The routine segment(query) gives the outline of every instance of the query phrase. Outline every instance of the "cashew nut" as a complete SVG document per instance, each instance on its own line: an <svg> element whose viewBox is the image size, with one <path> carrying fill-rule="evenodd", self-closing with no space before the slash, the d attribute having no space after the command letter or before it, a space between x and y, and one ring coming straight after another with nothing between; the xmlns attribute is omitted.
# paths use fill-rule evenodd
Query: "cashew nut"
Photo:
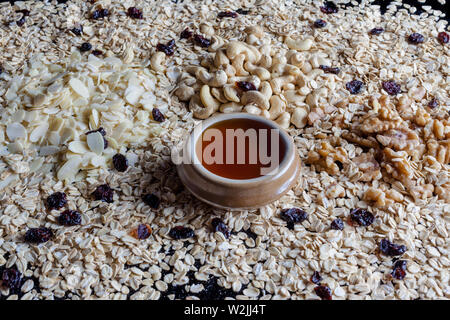
<svg viewBox="0 0 450 320"><path fill-rule="evenodd" d="M272 88L269 82L267 81L263 81L261 84L259 91L269 100L273 93Z"/></svg>
<svg viewBox="0 0 450 320"><path fill-rule="evenodd" d="M259 62L260 67L262 67L268 69L272 66L272 57L269 55L263 54Z"/></svg>
<svg viewBox="0 0 450 320"><path fill-rule="evenodd" d="M228 78L226 73L222 70L217 70L214 74L210 74L205 68L196 66L189 66L185 69L190 73L194 73L198 80L199 80L203 83L208 85L212 87L220 87L227 83Z"/></svg>
<svg viewBox="0 0 450 320"><path fill-rule="evenodd" d="M304 60L303 56L299 52L292 50L290 50L287 55L289 63L300 68L303 66Z"/></svg>
<svg viewBox="0 0 450 320"><path fill-rule="evenodd" d="M269 80L271 76L270 72L266 69L262 67L259 67L254 65L250 62L246 62L244 66L246 70L247 70L253 75L259 76L260 80Z"/></svg>
<svg viewBox="0 0 450 320"><path fill-rule="evenodd" d="M226 74L229 78L234 77L236 73L236 72L235 68L231 65L229 64L223 69Z"/></svg>
<svg viewBox="0 0 450 320"><path fill-rule="evenodd" d="M269 112L269 118L273 120L274 119L275 119L286 110L286 105L285 103L279 96L275 95L270 98L270 108L268 112Z"/></svg>
<svg viewBox="0 0 450 320"><path fill-rule="evenodd" d="M254 25L256 26L250 26L246 27L244 31L249 35L254 35L258 38L262 38L264 36L264 32L262 27L258 25Z"/></svg>
<svg viewBox="0 0 450 320"><path fill-rule="evenodd" d="M208 36L213 36L215 32L214 28L210 25L206 23L201 23L199 27L200 27L200 32Z"/></svg>
<svg viewBox="0 0 450 320"><path fill-rule="evenodd" d="M285 129L289 128L290 122L290 114L287 112L283 112L275 121L279 126Z"/></svg>
<svg viewBox="0 0 450 320"><path fill-rule="evenodd" d="M223 103L227 103L228 101L228 99L224 96L223 91L222 89L216 88L211 88L211 93L214 98L216 98L219 102Z"/></svg>
<svg viewBox="0 0 450 320"><path fill-rule="evenodd" d="M250 114L258 115L261 114L262 110L259 108L255 106L250 104L251 105L247 105L244 107L244 111Z"/></svg>
<svg viewBox="0 0 450 320"><path fill-rule="evenodd" d="M258 45L260 43L260 39L259 39L253 34L249 34L248 36L247 34L246 42L251 45Z"/></svg>
<svg viewBox="0 0 450 320"><path fill-rule="evenodd" d="M218 36L215 35L211 37L211 44L208 49L208 51L213 52L214 52L221 48L225 43L224 39Z"/></svg>
<svg viewBox="0 0 450 320"><path fill-rule="evenodd" d="M230 62L224 51L225 50L218 50L215 54L214 61L214 65L218 68L228 65Z"/></svg>
<svg viewBox="0 0 450 320"><path fill-rule="evenodd" d="M287 63L287 59L284 53L278 53L274 55L272 59L272 65L282 64L286 64Z"/></svg>
<svg viewBox="0 0 450 320"><path fill-rule="evenodd" d="M232 66L235 68L237 77L238 76L246 76L249 74L244 68L244 64L245 58L246 58L244 54L238 54L232 61Z"/></svg>
<svg viewBox="0 0 450 320"><path fill-rule="evenodd" d="M250 91L244 92L241 98L241 103L244 105L253 104L260 107L260 108L265 110L269 109L270 105L269 102L264 95L260 92L252 90L253 91Z"/></svg>
<svg viewBox="0 0 450 320"><path fill-rule="evenodd" d="M228 84L223 87L223 91L225 98L229 101L235 102L238 103L240 102L240 99L238 95L238 92L234 85L232 85Z"/></svg>
<svg viewBox="0 0 450 320"><path fill-rule="evenodd" d="M293 82L295 78L291 75L287 75L289 76L284 76L272 79L270 82L274 94L280 94L283 88L287 86L286 85Z"/></svg>
<svg viewBox="0 0 450 320"><path fill-rule="evenodd" d="M285 40L285 44L287 45L289 49L292 49L296 50L305 51L309 50L312 46L313 42L313 40L309 38L305 39L299 39L295 40L288 36L287 36Z"/></svg>
<svg viewBox="0 0 450 320"><path fill-rule="evenodd" d="M306 98L306 102L311 108L320 106L319 105L319 101L320 97L326 97L328 93L328 90L324 87L321 88L316 90L309 94Z"/></svg>
<svg viewBox="0 0 450 320"><path fill-rule="evenodd" d="M293 65L289 64L276 64L272 66L272 77L277 77L288 74L290 75L297 76L301 74L301 72L299 68Z"/></svg>
<svg viewBox="0 0 450 320"><path fill-rule="evenodd" d="M270 119L270 114L268 110L262 110L260 115L267 119Z"/></svg>
<svg viewBox="0 0 450 320"><path fill-rule="evenodd" d="M225 113L230 113L241 112L243 108L243 106L235 102L231 102L223 104L220 107L220 112Z"/></svg>
<svg viewBox="0 0 450 320"><path fill-rule="evenodd" d="M211 116L214 112L213 108L208 108L203 106L200 98L198 95L194 95L191 99L189 104L189 108L190 110L196 118L201 119L206 119Z"/></svg>
<svg viewBox="0 0 450 320"><path fill-rule="evenodd" d="M255 48L257 50L252 50L249 45L243 42L237 41L233 41L229 42L226 48L226 53L229 59L233 59L238 55L242 53L245 55L247 61L249 61L253 63L256 63L260 58L261 57L258 50ZM259 56L254 54L256 53L254 52L258 52Z"/></svg>
<svg viewBox="0 0 450 320"><path fill-rule="evenodd" d="M208 85L203 85L200 91L200 98L203 105L204 106L208 109L213 110L212 112L216 112L219 108L221 103L217 100L211 95L210 88Z"/></svg>
<svg viewBox="0 0 450 320"><path fill-rule="evenodd" d="M295 125L295 127L300 128L304 128L307 123L307 120L308 112L305 108L299 107L293 111L291 118L291 123Z"/></svg>
<svg viewBox="0 0 450 320"><path fill-rule="evenodd" d="M150 63L152 69L157 72L161 72L164 71L165 67L163 64L164 64L166 56L164 52L158 51L153 54L151 58Z"/></svg>
<svg viewBox="0 0 450 320"><path fill-rule="evenodd" d="M262 55L272 56L273 55L272 53L272 49L271 45L267 44L263 45L259 48L259 50Z"/></svg>
<svg viewBox="0 0 450 320"><path fill-rule="evenodd" d="M185 84L181 84L175 91L174 93L178 98L181 101L187 101L195 94L195 90L191 87L190 87Z"/></svg>
<svg viewBox="0 0 450 320"><path fill-rule="evenodd" d="M288 91L284 91L284 96L288 102L297 106L302 105L304 104L305 96L300 95L294 90L286 90Z"/></svg>

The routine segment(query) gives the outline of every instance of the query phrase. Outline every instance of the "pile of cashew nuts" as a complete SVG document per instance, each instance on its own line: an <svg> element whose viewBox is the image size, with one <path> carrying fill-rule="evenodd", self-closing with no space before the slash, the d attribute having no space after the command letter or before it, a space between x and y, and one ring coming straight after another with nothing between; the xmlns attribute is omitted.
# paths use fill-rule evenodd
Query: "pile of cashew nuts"
<svg viewBox="0 0 450 320"><path fill-rule="evenodd" d="M328 83L321 88L315 80L319 74L323 74L323 70L319 69L319 65L331 65L326 55L319 52L312 55L308 53L314 43L311 38L293 39L288 36L284 41L288 49L284 48L273 48L261 27L257 26L250 26L245 29L246 35L246 42L238 41L221 41L222 45L204 59L199 66L187 66L179 81L174 93L180 101L189 101L189 109L197 119L206 119L216 112L228 113L237 112L246 112L252 114L261 115L276 122L283 128L288 128L292 122L297 128L302 128L309 122L317 120L317 114L308 119L310 112L320 108L330 89L334 89L334 83ZM257 90L243 91L236 84L241 81L249 82L255 86Z"/></svg>

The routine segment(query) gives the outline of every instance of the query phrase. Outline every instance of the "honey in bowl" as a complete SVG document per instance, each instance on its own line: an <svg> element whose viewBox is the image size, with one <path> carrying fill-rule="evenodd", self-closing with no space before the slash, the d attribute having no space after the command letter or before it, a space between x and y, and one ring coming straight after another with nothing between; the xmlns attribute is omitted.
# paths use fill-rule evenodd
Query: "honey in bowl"
<svg viewBox="0 0 450 320"><path fill-rule="evenodd" d="M274 174L283 160L286 152L287 147L286 142L279 133L279 129L265 122L247 118L233 118L214 123L205 129L202 133L196 144L196 155L203 167L212 173L225 178L239 180L252 179L260 177L264 175Z"/></svg>

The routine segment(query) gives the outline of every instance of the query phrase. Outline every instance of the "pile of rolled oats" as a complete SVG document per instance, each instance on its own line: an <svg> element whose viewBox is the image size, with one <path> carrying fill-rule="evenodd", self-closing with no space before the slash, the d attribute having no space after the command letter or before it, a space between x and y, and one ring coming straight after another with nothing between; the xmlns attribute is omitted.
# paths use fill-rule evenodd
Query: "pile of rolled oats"
<svg viewBox="0 0 450 320"><path fill-rule="evenodd" d="M394 1L384 15L369 1L354 2L346 1L178 1L104 0L92 1L70 0L65 3L31 1L0 4L0 297L11 299L331 299L447 299L450 295L448 246L449 218L450 102L450 46L443 13L425 5L420 16L414 15L415 8ZM218 112L242 111L276 120L293 137L304 165L302 182L277 202L255 210L234 212L215 209L195 199L182 187L170 158L170 149L184 139L198 121Z"/></svg>

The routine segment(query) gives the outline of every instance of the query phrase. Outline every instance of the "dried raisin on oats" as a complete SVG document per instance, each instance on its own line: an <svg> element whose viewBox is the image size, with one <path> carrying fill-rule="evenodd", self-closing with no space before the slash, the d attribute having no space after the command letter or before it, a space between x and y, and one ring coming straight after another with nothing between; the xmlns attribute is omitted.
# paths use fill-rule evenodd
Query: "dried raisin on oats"
<svg viewBox="0 0 450 320"><path fill-rule="evenodd" d="M81 225L81 214L78 212L74 210L66 210L62 212L58 218L58 222L62 225L69 226Z"/></svg>
<svg viewBox="0 0 450 320"><path fill-rule="evenodd" d="M22 13L22 15L26 17L30 15L30 11L26 9L23 9L15 11L18 13Z"/></svg>
<svg viewBox="0 0 450 320"><path fill-rule="evenodd" d="M381 252L386 255L391 256L396 256L401 255L406 252L407 249L405 245L401 245L395 244L391 242L387 239L382 239L379 246Z"/></svg>
<svg viewBox="0 0 450 320"><path fill-rule="evenodd" d="M313 24L315 28L322 28L326 26L327 22L325 20L321 19L316 19L318 20L315 20Z"/></svg>
<svg viewBox="0 0 450 320"><path fill-rule="evenodd" d="M70 30L72 33L78 36L81 36L82 32L83 34L83 29L82 25L78 25L80 26L74 27L71 29Z"/></svg>
<svg viewBox="0 0 450 320"><path fill-rule="evenodd" d="M433 98L428 104L428 107L432 109L433 109L439 106L439 100L437 98Z"/></svg>
<svg viewBox="0 0 450 320"><path fill-rule="evenodd" d="M5 268L2 273L1 277L2 285L12 290L16 290L20 288L22 280L22 275L17 269L13 268Z"/></svg>
<svg viewBox="0 0 450 320"><path fill-rule="evenodd" d="M352 94L357 94L361 92L364 87L364 85L362 81L358 80L353 80L349 82L346 85L347 90Z"/></svg>
<svg viewBox="0 0 450 320"><path fill-rule="evenodd" d="M182 39L188 39L192 37L193 33L192 31L191 31L187 28L185 29L181 32L180 37Z"/></svg>
<svg viewBox="0 0 450 320"><path fill-rule="evenodd" d="M91 16L92 19L101 19L106 17L109 16L109 12L108 9L103 9L101 8L94 11Z"/></svg>
<svg viewBox="0 0 450 320"><path fill-rule="evenodd" d="M100 50L96 50L98 49L94 50L91 52L94 56L98 56L103 54L104 53Z"/></svg>
<svg viewBox="0 0 450 320"><path fill-rule="evenodd" d="M160 111L158 108L153 108L152 112L152 116L155 121L159 122L163 122L165 121L165 117L164 116Z"/></svg>
<svg viewBox="0 0 450 320"><path fill-rule="evenodd" d="M201 47L206 48L210 46L212 41L198 34L195 34L193 39L195 44Z"/></svg>
<svg viewBox="0 0 450 320"><path fill-rule="evenodd" d="M412 33L412 34L408 36L408 42L412 44L417 44L425 42L423 41L425 40L423 35L419 33Z"/></svg>
<svg viewBox="0 0 450 320"><path fill-rule="evenodd" d="M356 223L360 226L369 226L373 223L375 218L372 213L367 210L359 208L355 208L357 209L352 209L350 212L350 217L351 221Z"/></svg>
<svg viewBox="0 0 450 320"><path fill-rule="evenodd" d="M325 1L323 6L320 6L321 13L322 12L328 14L336 13L338 12L338 8L336 4L334 2L330 1Z"/></svg>
<svg viewBox="0 0 450 320"><path fill-rule="evenodd" d="M174 50L175 40L173 39L166 44L158 43L156 49L158 51L160 51L164 53L168 56L170 56L174 54Z"/></svg>
<svg viewBox="0 0 450 320"><path fill-rule="evenodd" d="M83 43L80 47L80 51L82 52L86 52L92 49L92 45L90 43L87 42Z"/></svg>
<svg viewBox="0 0 450 320"><path fill-rule="evenodd" d="M283 209L280 213L280 218L287 222L287 226L290 230L294 228L294 224L303 222L304 221L308 218L308 213L303 210L299 208L290 208L286 209Z"/></svg>
<svg viewBox="0 0 450 320"><path fill-rule="evenodd" d="M379 28L375 28L371 29L369 33L372 35L378 35L382 33L383 31L384 33L384 28L378 27Z"/></svg>
<svg viewBox="0 0 450 320"><path fill-rule="evenodd" d="M344 224L342 220L338 218L334 220L333 220L331 224L331 229L336 230L343 230L344 228Z"/></svg>
<svg viewBox="0 0 450 320"><path fill-rule="evenodd" d="M239 15L235 12L231 11L222 11L224 12L219 12L218 14L218 18L224 18L226 17L235 18Z"/></svg>
<svg viewBox="0 0 450 320"><path fill-rule="evenodd" d="M236 81L236 86L243 91L250 91L257 90L255 85L253 83L244 81L238 81L237 83Z"/></svg>
<svg viewBox="0 0 450 320"><path fill-rule="evenodd" d="M50 229L45 227L41 227L39 228L31 228L27 230L24 237L26 242L35 243L37 244L46 242L50 240L53 236L53 231Z"/></svg>
<svg viewBox="0 0 450 320"><path fill-rule="evenodd" d="M323 300L332 300L332 298L331 291L329 287L324 285L320 285L316 287L315 286L314 290L317 295L318 296Z"/></svg>
<svg viewBox="0 0 450 320"><path fill-rule="evenodd" d="M135 235L137 239L143 240L149 238L152 233L152 231L151 227L147 224L140 224L135 231Z"/></svg>
<svg viewBox="0 0 450 320"><path fill-rule="evenodd" d="M92 194L95 200L100 200L108 203L112 203L113 201L114 190L111 188L110 188L108 184L101 184L103 185L99 185L93 193L94 194Z"/></svg>
<svg viewBox="0 0 450 320"><path fill-rule="evenodd" d="M20 19L16 21L16 24L19 26L23 26L25 24L26 20L25 16L21 16L23 17L21 18Z"/></svg>
<svg viewBox="0 0 450 320"><path fill-rule="evenodd" d="M156 195L152 193L150 194L146 194L142 196L142 198L143 202L149 206L154 209L156 209L159 207L160 203L160 198Z"/></svg>
<svg viewBox="0 0 450 320"><path fill-rule="evenodd" d="M194 236L194 232L193 229L186 227L181 226L177 226L173 228L172 228L169 232L170 237L176 240L183 239L191 238Z"/></svg>
<svg viewBox="0 0 450 320"><path fill-rule="evenodd" d="M47 206L50 210L55 209L59 209L63 207L67 204L67 197L65 193L63 192L56 192L52 194L46 199L46 202Z"/></svg>
<svg viewBox="0 0 450 320"><path fill-rule="evenodd" d="M237 13L243 15L248 15L250 11L251 10L246 10L242 8L240 8L236 10Z"/></svg>
<svg viewBox="0 0 450 320"><path fill-rule="evenodd" d="M329 73L336 74L336 75L340 73L340 69L337 67L333 67L322 65L320 65L319 68L322 69L325 73Z"/></svg>
<svg viewBox="0 0 450 320"><path fill-rule="evenodd" d="M214 232L221 232L225 237L227 239L229 238L231 234L228 228L222 219L218 218L214 218L212 221L212 225Z"/></svg>
<svg viewBox="0 0 450 320"><path fill-rule="evenodd" d="M442 44L445 44L449 42L450 37L448 33L444 32L439 32L437 37L438 41Z"/></svg>
<svg viewBox="0 0 450 320"><path fill-rule="evenodd" d="M115 169L120 172L124 172L127 170L128 166L128 161L126 157L122 154L118 153L113 156L112 161Z"/></svg>
<svg viewBox="0 0 450 320"><path fill-rule="evenodd" d="M401 92L401 86L394 81L392 80L388 80L390 81L383 81L382 84L382 88L390 95L396 95Z"/></svg>
<svg viewBox="0 0 450 320"><path fill-rule="evenodd" d="M143 19L143 15L142 11L135 7L130 7L129 9L128 7L127 14L128 16L134 19Z"/></svg>
<svg viewBox="0 0 450 320"><path fill-rule="evenodd" d="M314 271L314 272L311 277L310 280L311 282L315 284L319 284L323 279L321 275L318 271Z"/></svg>
<svg viewBox="0 0 450 320"><path fill-rule="evenodd" d="M407 261L405 260L397 260L394 265L393 268L393 270L391 274L393 278L400 280L403 280L406 275L406 269Z"/></svg>

